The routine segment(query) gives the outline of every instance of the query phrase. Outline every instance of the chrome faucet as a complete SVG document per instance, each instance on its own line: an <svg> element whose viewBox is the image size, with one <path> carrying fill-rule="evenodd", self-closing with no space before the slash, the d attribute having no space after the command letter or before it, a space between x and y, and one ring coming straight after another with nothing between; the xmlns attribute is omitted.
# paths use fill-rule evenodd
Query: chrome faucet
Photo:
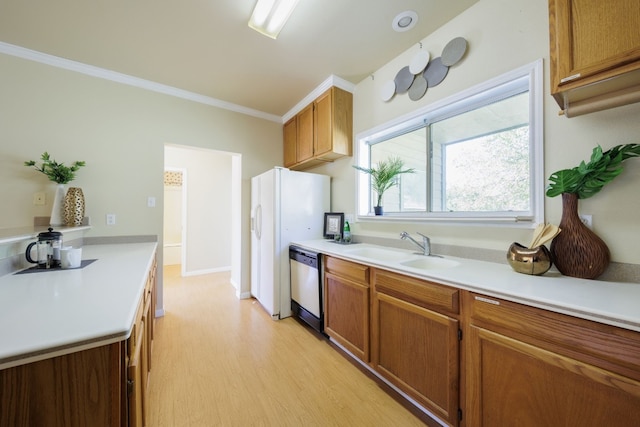
<svg viewBox="0 0 640 427"><path fill-rule="evenodd" d="M431 256L431 247L430 238L418 232L417 232L422 238L423 243L422 244L413 239L406 231L400 232L400 238L403 240L408 239L416 245L422 250L422 254L426 256Z"/></svg>

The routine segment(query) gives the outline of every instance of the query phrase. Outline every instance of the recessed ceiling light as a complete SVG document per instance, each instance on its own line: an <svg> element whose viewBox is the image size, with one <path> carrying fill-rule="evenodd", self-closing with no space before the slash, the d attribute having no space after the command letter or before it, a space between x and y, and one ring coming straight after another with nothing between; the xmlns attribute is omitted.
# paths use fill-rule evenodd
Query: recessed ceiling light
<svg viewBox="0 0 640 427"><path fill-rule="evenodd" d="M392 27L395 31L400 32L408 31L416 25L418 20L418 16L416 12L412 11L404 11L399 14L394 18L392 23Z"/></svg>

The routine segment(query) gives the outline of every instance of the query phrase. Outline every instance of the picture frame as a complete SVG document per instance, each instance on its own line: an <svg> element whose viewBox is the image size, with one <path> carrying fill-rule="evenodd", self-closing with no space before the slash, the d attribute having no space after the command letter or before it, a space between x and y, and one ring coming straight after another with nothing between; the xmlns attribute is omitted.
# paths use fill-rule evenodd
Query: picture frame
<svg viewBox="0 0 640 427"><path fill-rule="evenodd" d="M337 212L326 212L324 215L324 229L323 234L325 238L330 239L335 239L336 235L342 237L342 232L344 225L344 213Z"/></svg>

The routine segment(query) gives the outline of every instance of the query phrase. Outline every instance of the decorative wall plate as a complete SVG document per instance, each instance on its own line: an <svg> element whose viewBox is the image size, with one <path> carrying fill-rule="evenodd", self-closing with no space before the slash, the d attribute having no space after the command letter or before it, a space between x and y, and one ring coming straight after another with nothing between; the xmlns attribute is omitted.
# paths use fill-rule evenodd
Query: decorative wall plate
<svg viewBox="0 0 640 427"><path fill-rule="evenodd" d="M451 40L444 48L441 56L443 65L448 66L452 66L459 62L464 55L466 51L467 47L467 41L462 37L458 37Z"/></svg>
<svg viewBox="0 0 640 427"><path fill-rule="evenodd" d="M394 80L389 80L382 86L381 93L381 99L386 102L390 100L395 94L396 90L396 85Z"/></svg>
<svg viewBox="0 0 640 427"><path fill-rule="evenodd" d="M405 66L398 72L395 78L396 92L398 94L407 92L412 83L414 79L414 76L409 69L409 66Z"/></svg>
<svg viewBox="0 0 640 427"><path fill-rule="evenodd" d="M427 81L422 74L418 74L415 78L410 88L409 87L408 95L411 100L416 101L422 98L426 92L428 87Z"/></svg>
<svg viewBox="0 0 640 427"><path fill-rule="evenodd" d="M413 58L409 66L410 72L415 75L422 73L425 68L429 62L430 56L429 52L424 50L420 50Z"/></svg>
<svg viewBox="0 0 640 427"><path fill-rule="evenodd" d="M446 76L448 72L449 67L443 65L442 61L440 57L439 57L432 60L427 66L423 74L424 77L428 83L428 87L432 87L436 86L442 82Z"/></svg>

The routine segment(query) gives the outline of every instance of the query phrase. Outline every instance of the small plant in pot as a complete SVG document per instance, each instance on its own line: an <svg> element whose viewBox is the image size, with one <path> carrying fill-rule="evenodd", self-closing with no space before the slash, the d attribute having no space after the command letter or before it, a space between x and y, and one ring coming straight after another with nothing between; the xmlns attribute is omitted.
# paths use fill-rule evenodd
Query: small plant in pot
<svg viewBox="0 0 640 427"><path fill-rule="evenodd" d="M75 179L76 172L85 165L85 161L75 161L72 165L68 166L51 158L48 152L44 152L41 156L42 163L39 167L34 160L25 161L24 166L31 167L47 176L49 180L56 183L56 187L53 202L50 220L50 225L57 226L65 224L70 225L80 225L84 215L84 197L80 188L71 188L69 195L63 186ZM73 224L71 224L72 218L73 216ZM63 218L66 216L70 218Z"/></svg>
<svg viewBox="0 0 640 427"><path fill-rule="evenodd" d="M353 165L354 168L370 175L371 179L371 185L377 196L377 203L374 207L375 215L382 215L382 199L385 192L392 187L398 184L397 176L407 173L414 173L414 168L404 169L404 162L398 157L391 157L389 158L378 162L376 167L368 168L362 167L357 165Z"/></svg>
<svg viewBox="0 0 640 427"><path fill-rule="evenodd" d="M75 174L79 169L80 167L85 166L85 161L76 161L70 166L66 166L62 163L59 163L51 159L47 151L41 155L42 164L39 168L36 164L36 161L31 160L23 162L25 166L31 167L44 174L52 181L58 184L66 184L75 179Z"/></svg>
<svg viewBox="0 0 640 427"><path fill-rule="evenodd" d="M595 147L588 163L583 161L574 168L561 170L551 174L549 178L551 182L546 192L547 197L555 197L562 194L563 207L560 225L562 231L552 242L550 248L554 263L561 273L568 276L591 279L595 279L604 272L610 261L610 254L607 246L599 237L583 224L578 215L578 200L592 197L622 172L622 162L627 159L640 156L640 144L628 144L615 146L604 152L600 146Z"/></svg>

